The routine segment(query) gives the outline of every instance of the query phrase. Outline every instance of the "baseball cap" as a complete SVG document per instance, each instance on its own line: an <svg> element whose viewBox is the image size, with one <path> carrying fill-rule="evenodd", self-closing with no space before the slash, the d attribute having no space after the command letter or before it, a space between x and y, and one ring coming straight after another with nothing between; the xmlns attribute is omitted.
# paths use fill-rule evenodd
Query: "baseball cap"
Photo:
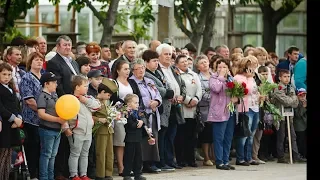
<svg viewBox="0 0 320 180"><path fill-rule="evenodd" d="M88 78L92 78L95 77L95 78L100 76L104 77L104 76L101 72L100 70L94 70L90 71L87 75Z"/></svg>
<svg viewBox="0 0 320 180"><path fill-rule="evenodd" d="M297 89L297 95L299 96L303 94L306 94L307 93L306 89L302 88L298 88L300 89Z"/></svg>
<svg viewBox="0 0 320 180"><path fill-rule="evenodd" d="M98 89L102 89L106 92L112 94L118 91L118 86L117 86L115 81L108 78L106 78L104 77L102 81L99 85Z"/></svg>
<svg viewBox="0 0 320 180"><path fill-rule="evenodd" d="M40 82L42 86L43 86L45 82L55 81L59 79L60 78L51 72L46 72L43 74L42 75L40 79Z"/></svg>

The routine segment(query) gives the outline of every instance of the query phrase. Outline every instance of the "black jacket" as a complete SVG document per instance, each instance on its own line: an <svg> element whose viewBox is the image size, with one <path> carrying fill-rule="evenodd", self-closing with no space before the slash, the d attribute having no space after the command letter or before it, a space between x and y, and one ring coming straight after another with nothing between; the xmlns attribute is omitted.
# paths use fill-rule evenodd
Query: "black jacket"
<svg viewBox="0 0 320 180"><path fill-rule="evenodd" d="M12 129L11 126L14 122L9 122L10 117L13 115L17 116L20 115L20 107L18 98L16 96L15 92L11 93L6 87L1 84L0 85L0 115L2 123L2 130L0 133L0 148L10 148L12 144L16 144L18 140L18 130L16 129Z"/></svg>
<svg viewBox="0 0 320 180"><path fill-rule="evenodd" d="M144 127L144 123L141 128L137 128L138 120L140 120L142 119L138 117L138 118L132 114L129 114L127 120L127 124L125 124L125 128L126 134L124 142L140 142L142 141L142 137L147 136L147 133Z"/></svg>
<svg viewBox="0 0 320 180"><path fill-rule="evenodd" d="M56 91L59 97L65 94L72 94L71 80L73 75L74 75L72 71L69 67L68 65L62 57L57 53L47 64L47 68L46 71L54 73L57 76L61 78L56 82L58 82L57 91ZM79 74L79 69L78 65L75 61L71 61L71 63L73 67L77 74Z"/></svg>

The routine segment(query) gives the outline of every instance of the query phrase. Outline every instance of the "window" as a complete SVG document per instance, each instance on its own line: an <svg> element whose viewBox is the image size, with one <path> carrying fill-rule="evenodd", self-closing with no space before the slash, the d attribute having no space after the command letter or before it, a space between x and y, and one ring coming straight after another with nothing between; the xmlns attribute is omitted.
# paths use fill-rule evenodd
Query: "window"
<svg viewBox="0 0 320 180"><path fill-rule="evenodd" d="M302 13L303 19L303 32L306 33L307 31L306 26L307 28L307 18L306 13Z"/></svg>
<svg viewBox="0 0 320 180"><path fill-rule="evenodd" d="M258 18L257 14L245 14L245 31L256 32L258 29L258 20L257 16Z"/></svg>
<svg viewBox="0 0 320 180"><path fill-rule="evenodd" d="M60 29L59 27L60 32L70 32L70 27L72 15L71 12L65 11L64 12L60 12L60 20L59 25L60 23Z"/></svg>
<svg viewBox="0 0 320 180"><path fill-rule="evenodd" d="M290 14L282 20L283 22L283 27L286 28L299 28L299 14L297 13L292 13Z"/></svg>
<svg viewBox="0 0 320 180"><path fill-rule="evenodd" d="M99 26L99 21L94 15L93 17L93 41L97 42L101 42L100 41L102 37L103 30L103 26L100 24Z"/></svg>
<svg viewBox="0 0 320 180"><path fill-rule="evenodd" d="M32 27L30 27L30 31L29 34L25 34L28 36L33 37L36 35L36 28ZM29 22L35 22L35 13L30 13L29 16Z"/></svg>
<svg viewBox="0 0 320 180"><path fill-rule="evenodd" d="M54 24L55 22L55 18L54 13L42 12L41 15L41 22L43 23ZM42 27L42 33L48 33L53 32L56 30L53 28Z"/></svg>
<svg viewBox="0 0 320 180"><path fill-rule="evenodd" d="M279 52L279 53L282 57L282 55L290 46L297 46L300 50L301 53L305 53L307 48L306 47L306 37L300 36L285 36L281 35L283 36L278 36L278 40L279 42L277 48Z"/></svg>
<svg viewBox="0 0 320 180"><path fill-rule="evenodd" d="M237 31L241 31L239 32L243 31L244 27L243 29L244 19L244 15L242 14L236 14L234 17L234 30Z"/></svg>
<svg viewBox="0 0 320 180"><path fill-rule="evenodd" d="M89 13L78 13L77 24L78 22L78 33L82 34L78 36L78 41L90 42L89 41Z"/></svg>
<svg viewBox="0 0 320 180"><path fill-rule="evenodd" d="M243 37L243 41L242 45L243 43L242 47L243 46L247 44L252 44L254 46L261 46L261 41L262 43L261 36L262 35L244 35Z"/></svg>

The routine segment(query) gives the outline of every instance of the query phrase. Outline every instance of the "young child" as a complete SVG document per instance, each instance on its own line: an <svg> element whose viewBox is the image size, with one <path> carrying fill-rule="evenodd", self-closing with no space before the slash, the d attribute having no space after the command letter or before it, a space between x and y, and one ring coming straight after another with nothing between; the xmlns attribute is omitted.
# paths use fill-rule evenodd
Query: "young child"
<svg viewBox="0 0 320 180"><path fill-rule="evenodd" d="M101 106L99 101L95 99L91 96L87 96L88 86L88 81L85 77L81 76L74 76L72 80L72 88L75 96L79 99L80 103L80 110L77 116L73 120L67 121L69 128L65 131L68 138L70 146L70 154L68 164L69 166L70 176L72 180L91 180L87 176L88 159L89 149L91 144L92 138L92 128L94 124L92 117L92 112L97 111ZM77 172L79 167L79 173Z"/></svg>
<svg viewBox="0 0 320 180"><path fill-rule="evenodd" d="M37 100L38 111L38 115L40 119L39 127L40 145L39 173L39 179L41 180L50 179L54 179L54 166L55 158L57 154L60 142L60 136L61 126L66 122L58 117L55 109L55 105L58 98L56 93L57 81L58 78L54 74L50 72L46 72L41 76L40 80L41 86L42 84L43 89Z"/></svg>
<svg viewBox="0 0 320 180"><path fill-rule="evenodd" d="M307 104L306 95L307 93L305 89L303 88L301 88L297 90L297 96L299 100L299 104L297 108L296 108L294 112L295 112L293 121L294 127L296 133L297 139L297 144L299 152L303 158L307 158L306 143L306 139L307 119Z"/></svg>
<svg viewBox="0 0 320 180"><path fill-rule="evenodd" d="M104 76L101 72L100 70L91 70L88 74L89 82L90 82L89 86L88 95L92 95L90 96L96 97L98 93L98 87L100 83L101 83Z"/></svg>
<svg viewBox="0 0 320 180"><path fill-rule="evenodd" d="M294 89L289 83L290 81L290 72L287 70L283 69L279 71L279 87L274 90L273 97L273 102L280 110L281 111L282 106L295 108L298 106L299 102ZM277 153L278 163L288 163L288 162L285 158L284 149L284 145L286 129L286 120L282 120L281 122L280 120L280 126L278 131L277 132ZM305 162L305 159L301 158L298 152L298 150L296 140L296 136L292 121L290 118L290 126L291 140L293 155L293 161L298 162Z"/></svg>
<svg viewBox="0 0 320 180"><path fill-rule="evenodd" d="M84 77L88 77L87 76L91 68L90 67L90 59L88 57L84 56L81 56L79 57L75 60L77 63L79 67L80 71L80 75L83 75Z"/></svg>
<svg viewBox="0 0 320 180"><path fill-rule="evenodd" d="M149 134L144 126L143 122L140 118L138 114L139 102L139 97L135 94L128 94L124 99L125 104L127 104L129 113L127 120L127 124L125 124L125 129L126 133L125 140L126 145L124 151L124 165L123 176L124 176L123 180L132 180L130 173L133 169L135 180L146 180L146 177L141 176L142 162L142 158L141 143L143 134ZM148 143L152 146L155 142L154 138L150 138Z"/></svg>
<svg viewBox="0 0 320 180"><path fill-rule="evenodd" d="M104 124L97 131L95 135L96 159L96 176L95 180L112 180L113 166L114 157L113 150L113 135L114 131L112 126L109 126L111 122L106 119L107 115L106 103L110 98L113 93L117 92L118 88L115 82L107 78L103 78L102 83L99 85L97 98L100 102L101 106L100 110L93 113L93 118L96 123L99 122Z"/></svg>
<svg viewBox="0 0 320 180"><path fill-rule="evenodd" d="M12 80L12 67L6 63L2 63L0 66L0 109L1 125L2 127L0 133L0 179L6 180L10 178L9 177L11 166L12 145L18 140L19 133L17 128L22 126L22 119L20 113L20 106L14 88Z"/></svg>

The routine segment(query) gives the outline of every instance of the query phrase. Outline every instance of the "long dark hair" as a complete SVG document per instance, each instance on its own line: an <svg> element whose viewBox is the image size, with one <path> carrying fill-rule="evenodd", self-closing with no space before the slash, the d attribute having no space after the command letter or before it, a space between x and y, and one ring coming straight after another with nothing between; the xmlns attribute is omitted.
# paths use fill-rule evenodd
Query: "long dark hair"
<svg viewBox="0 0 320 180"><path fill-rule="evenodd" d="M121 69L123 64L130 64L125 61L121 61L117 63L116 64L114 71L112 73L112 77L115 81L117 79L119 75L117 71Z"/></svg>

